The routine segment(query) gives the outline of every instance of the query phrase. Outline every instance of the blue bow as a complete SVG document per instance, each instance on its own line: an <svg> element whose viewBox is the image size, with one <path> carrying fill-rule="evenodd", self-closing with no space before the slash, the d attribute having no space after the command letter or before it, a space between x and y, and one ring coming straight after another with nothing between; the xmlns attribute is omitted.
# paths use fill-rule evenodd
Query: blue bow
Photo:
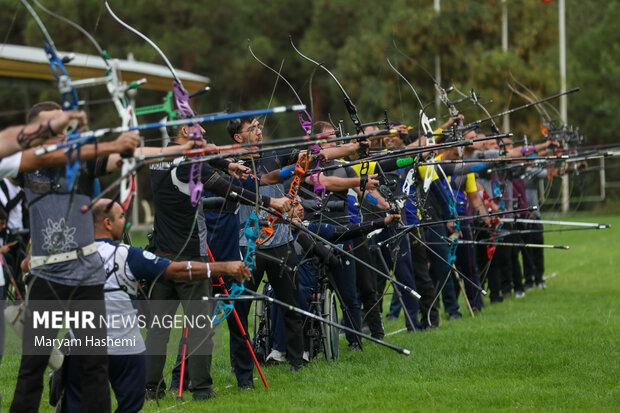
<svg viewBox="0 0 620 413"><path fill-rule="evenodd" d="M247 241L247 250L244 258L244 262L248 267L249 271L252 272L255 262L254 253L256 249L256 242L259 236L259 221L255 212L252 212L245 224L244 231L244 235ZM232 312L234 308L234 300L229 301L218 301L215 307L212 322L212 326L215 326L225 320ZM235 282L233 282L227 296L234 298L240 296L245 289L244 284Z"/></svg>

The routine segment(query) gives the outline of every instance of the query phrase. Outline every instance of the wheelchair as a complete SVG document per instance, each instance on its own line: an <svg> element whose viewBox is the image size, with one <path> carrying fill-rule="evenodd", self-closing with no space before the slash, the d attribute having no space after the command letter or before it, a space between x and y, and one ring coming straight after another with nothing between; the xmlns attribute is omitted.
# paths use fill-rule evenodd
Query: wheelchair
<svg viewBox="0 0 620 413"><path fill-rule="evenodd" d="M304 340L304 351L308 352L309 360L313 360L322 353L326 361L334 361L339 359L339 337L340 329L326 324L312 318L306 317L303 322ZM331 287L326 266L313 258L309 260L316 264L317 271L308 311L317 316L337 324L339 319L336 301L336 294ZM272 305L265 300L256 300L253 305L253 337L252 341L255 354L258 360L264 363L267 357L272 350L273 344L272 323ZM264 280L263 294L274 298L273 289L267 280Z"/></svg>

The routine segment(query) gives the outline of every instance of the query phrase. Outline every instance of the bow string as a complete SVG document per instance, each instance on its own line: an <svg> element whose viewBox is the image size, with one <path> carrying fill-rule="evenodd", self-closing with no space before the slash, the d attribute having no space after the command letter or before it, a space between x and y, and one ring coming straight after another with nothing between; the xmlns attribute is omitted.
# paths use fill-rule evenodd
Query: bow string
<svg viewBox="0 0 620 413"><path fill-rule="evenodd" d="M57 81L59 91L61 95L62 107L65 111L79 110L79 101L74 81L70 77L64 65L72 60L72 56L67 56L60 58L54 43L48 31L36 12L32 7L27 0L20 0L24 6L32 16L44 37L44 49L52 72ZM77 143L68 145L66 172L66 179L67 187L72 190L80 165L80 154L81 144ZM77 120L73 120L69 124L65 132L68 134L77 130ZM71 162L74 148L76 155L75 161Z"/></svg>
<svg viewBox="0 0 620 413"><path fill-rule="evenodd" d="M182 82L178 76L176 71L164 53L154 42L141 32L127 24L117 16L116 16L106 0L105 4L108 11L115 20L117 20L120 24L140 37L155 49L165 62L171 72L174 79L173 84L173 94L177 108L182 118L187 119L193 118L196 116L189 103L189 95L187 91L183 86ZM201 174L202 166L199 164L192 164L190 171L190 178L189 182L190 192L190 201L193 207L197 206L203 191L203 184L201 181ZM202 142L202 133L199 124L195 122L190 124L188 129L189 133L189 140L193 140L197 143ZM195 157L199 159L199 155Z"/></svg>
<svg viewBox="0 0 620 413"><path fill-rule="evenodd" d="M126 94L128 90L135 89L147 81L143 78L128 84L121 80L118 68L118 61L111 59L108 54L100 45L92 35L82 27L76 23L46 8L36 0L33 0L35 5L41 9L46 13L70 25L82 33L93 45L102 59L106 68L105 76L100 81L104 81L113 103L121 119L122 126L137 126L137 121L136 114L132 105ZM131 152L122 154L121 167L121 174L124 178L120 181L120 197L119 202L125 213L129 208L130 204L136 189L135 175L136 169L136 160ZM98 83L98 79L92 79L91 83ZM141 138L141 147L143 147L143 141Z"/></svg>

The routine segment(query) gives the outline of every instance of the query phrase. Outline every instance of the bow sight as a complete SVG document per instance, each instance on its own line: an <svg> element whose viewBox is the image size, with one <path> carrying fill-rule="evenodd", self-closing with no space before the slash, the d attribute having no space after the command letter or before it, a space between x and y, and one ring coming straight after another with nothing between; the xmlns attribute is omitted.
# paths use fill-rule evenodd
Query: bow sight
<svg viewBox="0 0 620 413"><path fill-rule="evenodd" d="M585 137L579 133L579 128L571 125L566 125L556 126L552 120L543 120L541 127L541 131L544 137L547 139L560 142L562 148L568 148L575 147L584 143L585 141Z"/></svg>

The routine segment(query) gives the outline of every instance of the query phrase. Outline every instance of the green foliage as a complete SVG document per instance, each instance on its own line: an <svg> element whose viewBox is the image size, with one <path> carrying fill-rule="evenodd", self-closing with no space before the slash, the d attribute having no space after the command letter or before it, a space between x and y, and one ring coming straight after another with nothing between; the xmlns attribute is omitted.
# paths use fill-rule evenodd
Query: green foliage
<svg viewBox="0 0 620 413"><path fill-rule="evenodd" d="M567 47L570 52L569 69L575 76L577 84L582 85L579 98L570 100L570 114L580 121L575 123L580 126L588 135L592 142L603 142L608 143L617 141L617 132L620 125L620 119L617 115L618 111L618 103L616 99L620 94L620 34L616 25L620 17L620 5L616 2L597 2L596 5L590 4L584 7L583 13L567 15L567 20L573 22L581 29L574 33L567 42Z"/></svg>
<svg viewBox="0 0 620 413"><path fill-rule="evenodd" d="M452 84L465 93L474 88L491 113L525 103L523 99L512 94L505 85L512 75L540 98L559 92L558 23L558 4L527 0L508 1L509 31L508 53L501 50L501 0L470 1L442 0L439 15L428 0L397 0L381 3L368 0L317 0L305 3L292 0L269 2L230 0L225 4L212 0L200 2L149 0L122 2L115 0L110 3L117 14L156 42L176 67L208 76L212 79L212 92L194 101L198 112L222 111L229 105L234 110L255 108L270 103L295 103L295 98L289 88L279 81L272 97L277 77L251 58L246 47L248 37L260 59L286 76L306 104L311 104L315 119L345 119L350 126L339 89L329 75L298 56L289 45L289 34L301 52L323 64L335 74L356 104L362 121L380 120L386 108L390 117L416 123L419 106L412 92L385 63L386 55L413 84L431 116L446 117L445 107L436 114L434 106L435 91L429 73L435 77L435 55L441 56L441 82L444 88ZM615 25L620 17L620 5L616 2L567 0L568 87L580 86L582 91L569 97L569 123L580 127L590 143L614 142L620 121L616 114L620 97L620 35ZM108 15L101 1L41 0L45 6L75 21L91 32L113 57L124 57L130 52L139 60L162 64L162 60L152 48L139 38L123 28ZM33 21L17 1L0 0L4 11L0 18L1 36L6 42L41 47L42 38ZM61 22L40 13L60 50L94 53L92 46L79 33ZM517 135L524 133L539 140L539 115L533 108L511 115L511 127ZM294 116L279 116L268 119L269 131L279 131L277 136L296 135L300 131ZM22 96L2 92L2 111L24 106ZM458 107L470 121L483 117L484 113L469 102ZM219 142L223 133L223 125L209 125L208 132ZM151 94L139 93L139 105L153 103ZM112 108L101 105L92 109L95 118ZM393 41L412 61L397 53ZM549 103L558 108L559 101Z"/></svg>

